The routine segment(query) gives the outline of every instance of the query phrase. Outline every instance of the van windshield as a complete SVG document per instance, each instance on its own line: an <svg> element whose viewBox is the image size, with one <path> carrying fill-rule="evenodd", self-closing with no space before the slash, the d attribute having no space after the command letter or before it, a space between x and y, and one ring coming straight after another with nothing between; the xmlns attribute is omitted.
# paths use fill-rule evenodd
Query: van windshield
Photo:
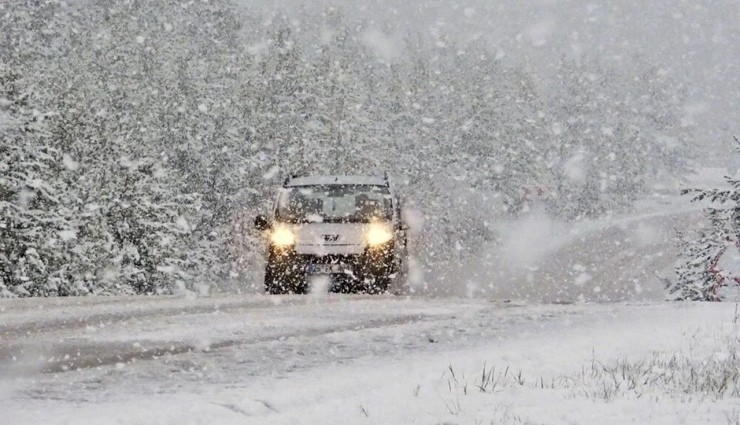
<svg viewBox="0 0 740 425"><path fill-rule="evenodd" d="M323 185L287 188L279 195L276 217L279 221L290 223L333 222L365 223L380 220L391 220L393 208L391 196L387 187L371 185Z"/></svg>

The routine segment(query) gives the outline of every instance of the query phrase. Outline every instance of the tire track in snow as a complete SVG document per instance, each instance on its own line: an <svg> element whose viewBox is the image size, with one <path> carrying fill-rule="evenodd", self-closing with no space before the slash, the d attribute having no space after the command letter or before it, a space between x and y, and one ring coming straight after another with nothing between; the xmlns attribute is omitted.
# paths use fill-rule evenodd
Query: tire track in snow
<svg viewBox="0 0 740 425"><path fill-rule="evenodd" d="M448 320L448 316L436 316L417 314L406 314L387 318L343 323L335 326L316 328L301 328L253 338L219 340L205 345L190 341L164 341L150 342L147 346L131 341L115 341L111 342L79 340L48 340L29 343L17 343L0 347L0 366L44 373L56 373L154 359L164 356L195 352L204 352L248 344L256 344L298 337L314 337L352 330L365 330L429 321ZM35 356L35 365L19 360ZM42 360L40 353L52 353Z"/></svg>
<svg viewBox="0 0 740 425"><path fill-rule="evenodd" d="M55 333L103 324L112 325L130 320L214 313L225 313L272 308L279 304L288 307L298 307L306 305L306 296L288 296L277 298L266 296L260 296L232 301L221 299L202 298L186 301L186 305L176 305L184 300L168 297L143 298L144 305L135 301L117 304L113 301L105 299L90 305L88 309L78 305L73 306L78 312L67 317L64 311L47 315L45 310L39 310L30 315L24 315L15 319L6 316L6 323L0 325L0 340L22 337L32 337L36 334ZM328 304L340 302L344 300L341 296L324 298L320 302ZM97 312L93 309L114 305L114 311ZM147 304L151 302L152 304L173 302L175 305L151 307ZM65 306L61 305L56 308L62 311ZM361 296L352 299L366 299Z"/></svg>

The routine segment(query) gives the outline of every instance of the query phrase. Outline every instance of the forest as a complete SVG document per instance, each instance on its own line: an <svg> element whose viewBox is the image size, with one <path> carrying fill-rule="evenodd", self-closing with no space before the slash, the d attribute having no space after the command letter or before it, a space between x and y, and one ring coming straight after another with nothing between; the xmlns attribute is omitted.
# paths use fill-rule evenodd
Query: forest
<svg viewBox="0 0 740 425"><path fill-rule="evenodd" d="M225 1L10 0L0 6L0 297L59 296L98 294L169 294L187 291L245 290L253 285L262 254L260 235L251 228L251 219L271 206L271 191L289 174L390 174L409 210L420 211L425 225L416 245L418 261L430 272L475 251L481 240L496 240L491 221L526 213L532 206L527 187L546 187L547 197L537 200L551 217L574 221L628 211L639 196L651 190L651 182L680 175L692 166L691 125L682 125L683 90L670 73L636 54L618 69L587 53L579 61L564 57L558 62L554 85L543 91L526 65L505 64L491 46L481 40L427 35L350 16L339 7L305 9L298 20Z"/></svg>

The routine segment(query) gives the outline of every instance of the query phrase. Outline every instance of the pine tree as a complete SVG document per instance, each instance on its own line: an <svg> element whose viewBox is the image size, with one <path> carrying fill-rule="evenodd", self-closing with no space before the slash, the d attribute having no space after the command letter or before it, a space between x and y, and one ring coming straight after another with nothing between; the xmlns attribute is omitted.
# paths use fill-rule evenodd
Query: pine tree
<svg viewBox="0 0 740 425"><path fill-rule="evenodd" d="M676 269L678 277L676 282L667 282L668 293L671 298L679 300L712 301L722 301L719 292L722 285L737 285L733 279L724 280L715 269L720 258L727 249L734 249L740 233L740 179L727 176L726 181L730 185L730 189L686 189L681 193L693 195L692 202L707 201L711 202L711 206L705 209L706 222L695 237L691 238L682 233L677 234L681 250ZM736 150L740 155L740 141L736 138Z"/></svg>
<svg viewBox="0 0 740 425"><path fill-rule="evenodd" d="M62 155L50 145L44 114L32 108L35 101L33 92L20 92L21 78L19 74L0 63L0 211L2 215L0 222L0 297L19 296L43 296L53 294L77 294L81 291L72 286L66 269L73 255L68 249L76 237L70 226L70 213L63 203L66 187L58 178L61 173Z"/></svg>
<svg viewBox="0 0 740 425"><path fill-rule="evenodd" d="M676 269L677 280L673 282L667 281L667 289L670 298L677 300L706 301L718 301L717 294L718 284L717 277L711 272L720 256L727 248L726 238L729 233L726 227L726 218L721 210L713 209L706 211L708 222L691 241L684 233L679 231L677 235L681 251Z"/></svg>

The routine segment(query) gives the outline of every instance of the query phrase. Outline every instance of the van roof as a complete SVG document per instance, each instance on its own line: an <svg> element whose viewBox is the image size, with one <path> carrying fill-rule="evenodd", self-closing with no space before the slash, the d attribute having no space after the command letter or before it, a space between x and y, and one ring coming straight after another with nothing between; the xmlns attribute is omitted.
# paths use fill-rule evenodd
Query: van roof
<svg viewBox="0 0 740 425"><path fill-rule="evenodd" d="M326 175L324 176L306 176L287 178L283 187L313 186L318 185L363 185L384 186L388 186L388 182L385 177L352 175L345 176L333 175Z"/></svg>

